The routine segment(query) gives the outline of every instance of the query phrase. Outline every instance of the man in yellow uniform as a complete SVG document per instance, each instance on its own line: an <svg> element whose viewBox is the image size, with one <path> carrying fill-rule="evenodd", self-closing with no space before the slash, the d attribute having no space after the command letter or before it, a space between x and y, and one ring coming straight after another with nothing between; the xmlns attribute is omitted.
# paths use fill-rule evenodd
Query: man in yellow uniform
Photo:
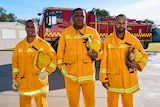
<svg viewBox="0 0 160 107"><path fill-rule="evenodd" d="M101 80L103 86L107 89L107 95L108 93L107 99L108 107L118 107L118 103L119 95L121 95L123 107L134 107L133 100L133 93L139 90L137 71L142 71L146 64L148 59L148 55L147 55L138 39L131 34L126 30L127 28L127 19L125 15L121 14L116 17L115 22L115 31L108 37L104 40L104 44L103 57L101 61L100 70L100 82ZM142 57L139 62L134 61L130 62L127 58L128 52L131 46L135 46L133 47L138 50L142 55ZM137 70L134 71L130 73L129 68L133 68Z"/></svg>
<svg viewBox="0 0 160 107"><path fill-rule="evenodd" d="M95 29L90 27L85 24L85 18L86 20L85 12L84 10L80 8L76 8L73 12L73 24L71 25L62 32L61 36L59 41L57 54L58 58L58 66L64 76L65 81L66 91L68 97L69 103L69 107L80 107L79 98L80 100L80 92L82 89L82 93L84 98L84 103L85 107L94 107L96 106L95 101L95 74L95 61L93 60L100 59L101 55L101 51L96 52L95 50L92 50L88 52L86 44L88 42L88 38L90 37L97 40L101 43L100 37L98 33Z"/></svg>
<svg viewBox="0 0 160 107"><path fill-rule="evenodd" d="M26 26L25 28L27 35L24 39L18 43L14 49L14 51L12 57L12 76L13 80L12 87L15 91L16 90L18 89L18 92L20 96L20 107L32 107L32 101L34 97L36 102L37 107L48 107L46 99L46 93L47 93L49 89L48 82L48 75L54 71L56 70L57 60L56 62L57 58L55 51L54 50L49 43L44 40L37 35L37 30L38 30L36 22L32 20L28 20L25 24ZM42 66L43 68L42 67L41 69L41 65L36 65L41 61L38 59L36 59L37 55L41 53L38 52L43 52L41 56L45 54L46 55L48 55L48 57L42 58L43 62L47 62L45 58L49 58L51 60L50 61L47 66ZM39 60L39 62L35 61L38 60Z"/></svg>

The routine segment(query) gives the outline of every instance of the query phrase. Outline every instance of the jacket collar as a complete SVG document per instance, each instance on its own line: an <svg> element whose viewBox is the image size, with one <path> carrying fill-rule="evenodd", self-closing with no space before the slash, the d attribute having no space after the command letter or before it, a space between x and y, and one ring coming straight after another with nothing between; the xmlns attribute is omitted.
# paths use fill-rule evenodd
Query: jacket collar
<svg viewBox="0 0 160 107"><path fill-rule="evenodd" d="M71 27L71 32L74 32L75 34L80 33L81 34L85 34L87 25L85 23L82 28L83 29L77 30L75 30L74 25L73 27L73 23L70 27Z"/></svg>
<svg viewBox="0 0 160 107"><path fill-rule="evenodd" d="M39 37L37 34L34 39L30 44L36 43L35 42ZM27 35L24 40L26 43L27 41Z"/></svg>

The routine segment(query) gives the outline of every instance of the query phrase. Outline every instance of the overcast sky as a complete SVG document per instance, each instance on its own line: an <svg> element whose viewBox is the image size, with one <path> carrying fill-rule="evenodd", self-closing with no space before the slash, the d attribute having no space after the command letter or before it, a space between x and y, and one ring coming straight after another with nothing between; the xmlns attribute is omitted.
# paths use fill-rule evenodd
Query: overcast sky
<svg viewBox="0 0 160 107"><path fill-rule="evenodd" d="M39 16L37 16L37 13L42 12L43 8L46 7L58 7L75 8L79 7L84 8L88 11L90 11L93 7L96 8L104 9L110 12L111 17L112 15L115 16L121 13L125 14L128 18L131 18L139 20L149 19L155 22L156 25L160 25L160 0L0 0L0 7L3 7L7 12L8 13L14 13L17 17L18 19L22 19L39 18Z"/></svg>

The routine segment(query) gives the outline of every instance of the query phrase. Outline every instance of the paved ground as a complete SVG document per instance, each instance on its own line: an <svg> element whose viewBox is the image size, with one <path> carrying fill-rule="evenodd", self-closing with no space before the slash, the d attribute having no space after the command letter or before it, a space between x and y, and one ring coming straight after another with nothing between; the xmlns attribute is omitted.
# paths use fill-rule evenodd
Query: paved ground
<svg viewBox="0 0 160 107"><path fill-rule="evenodd" d="M151 52L148 54L150 54L149 61L145 69L142 73L139 73L139 80L141 88L141 90L135 94L134 98L135 102L135 107L160 107L160 60L160 53L155 54ZM19 101L17 92L12 90L11 87L11 59L12 51L0 51L0 107L19 107ZM67 99L62 75L61 74L59 71L56 71L56 72L49 76L50 87L50 91L48 94L48 103L49 107L68 107L67 104ZM105 90L101 85L101 84L98 80L98 75L97 75L96 79L97 79L96 83L97 91L97 98L96 96L97 103L97 107L106 107L106 95ZM83 107L82 100L83 100L81 96L81 107ZM118 107L121 107L121 104L119 104L120 106ZM97 74L98 74L98 70L97 69ZM34 103L34 107L36 107L35 105Z"/></svg>

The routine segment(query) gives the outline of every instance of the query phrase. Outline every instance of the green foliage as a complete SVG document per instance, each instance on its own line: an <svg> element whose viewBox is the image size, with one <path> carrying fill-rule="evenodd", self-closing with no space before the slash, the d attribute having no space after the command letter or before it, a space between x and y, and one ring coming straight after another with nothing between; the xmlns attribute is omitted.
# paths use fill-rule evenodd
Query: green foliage
<svg viewBox="0 0 160 107"><path fill-rule="evenodd" d="M0 20L0 22L8 22L7 18L7 14L3 13L1 13Z"/></svg>
<svg viewBox="0 0 160 107"><path fill-rule="evenodd" d="M26 20L22 19L18 19L17 22L18 22L25 25Z"/></svg>
<svg viewBox="0 0 160 107"><path fill-rule="evenodd" d="M12 13L7 14L6 11L3 7L0 7L0 22L15 22L16 20L16 16Z"/></svg>
<svg viewBox="0 0 160 107"><path fill-rule="evenodd" d="M110 16L110 13L106 10L97 8L96 10L97 20L102 20L108 16Z"/></svg>
<svg viewBox="0 0 160 107"><path fill-rule="evenodd" d="M0 14L3 13L7 12L6 11L3 7L0 7Z"/></svg>
<svg viewBox="0 0 160 107"><path fill-rule="evenodd" d="M5 9L2 7L0 7L0 22L16 22L16 21L20 23L25 24L25 21L27 20L21 19L17 19L17 18L14 13L11 13L7 14ZM108 16L110 16L110 14L107 10L103 9L101 9L97 8L96 11L97 20L103 20ZM153 28L155 27L153 26L156 26L153 21L149 20L150 19L146 19L142 22L146 22L147 20L147 22L152 24ZM32 19L37 20L38 23L40 19L38 18L34 18Z"/></svg>
<svg viewBox="0 0 160 107"><path fill-rule="evenodd" d="M7 16L8 21L11 22L15 22L17 18L13 13L9 13Z"/></svg>
<svg viewBox="0 0 160 107"><path fill-rule="evenodd" d="M26 20L24 19L17 19L17 15L16 17L15 14L11 13L7 14L5 9L2 7L0 7L0 22L18 22L22 24L25 24ZM32 18L35 20L36 20L38 23L40 19L38 18Z"/></svg>

